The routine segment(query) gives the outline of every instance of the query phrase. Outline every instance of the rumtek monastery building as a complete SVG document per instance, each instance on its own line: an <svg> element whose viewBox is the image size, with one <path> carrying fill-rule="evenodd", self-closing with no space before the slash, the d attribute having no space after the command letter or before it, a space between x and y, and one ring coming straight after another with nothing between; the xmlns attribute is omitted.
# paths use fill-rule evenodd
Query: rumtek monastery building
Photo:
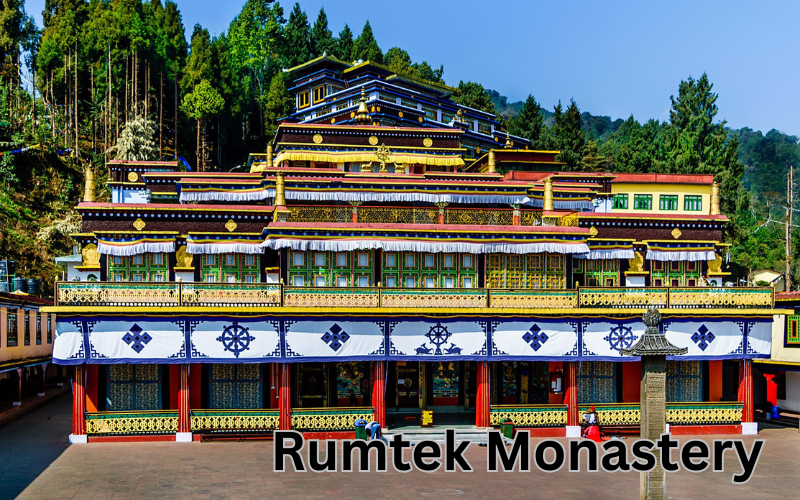
<svg viewBox="0 0 800 500"><path fill-rule="evenodd" d="M667 362L667 420L674 432L753 432L752 360L770 357L775 313L772 289L726 287L724 229L729 219L719 210L719 189L712 176L563 172L555 151L530 151L528 141L504 133L493 115L453 103L450 87L399 74L372 62L347 63L325 55L290 70L297 112L281 122L265 153L250 155L249 173L183 172L175 162L110 163L112 203L96 203L90 181L78 210L83 218L80 262L69 262L67 281L57 283L55 305L47 310L58 315L53 362L74 367L73 442L151 435L183 441L217 433L248 434L288 428L325 436L352 431L355 419L377 420L385 427L420 424L422 410L432 410L434 424L470 423L482 428L508 420L542 434L576 436L581 410L595 404L602 425L636 426L639 422L640 361L621 355L643 335L642 312L654 305L663 314L662 330L674 345L688 348L688 354Z"/></svg>

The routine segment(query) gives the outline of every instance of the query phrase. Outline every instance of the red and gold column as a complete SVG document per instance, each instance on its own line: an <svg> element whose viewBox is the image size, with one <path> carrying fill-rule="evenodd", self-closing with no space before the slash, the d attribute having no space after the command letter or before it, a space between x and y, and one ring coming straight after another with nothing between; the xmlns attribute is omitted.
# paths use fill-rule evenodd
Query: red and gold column
<svg viewBox="0 0 800 500"><path fill-rule="evenodd" d="M72 433L69 437L69 442L73 444L78 444L87 443L85 416L86 405L85 382L85 365L75 365L72 383L73 385L73 401L72 424Z"/></svg>
<svg viewBox="0 0 800 500"><path fill-rule="evenodd" d="M279 430L291 430L291 405L290 382L290 366L286 363L281 363L279 366L280 374L279 397L279 410L280 414L279 419Z"/></svg>
<svg viewBox="0 0 800 500"><path fill-rule="evenodd" d="M372 402L374 410L375 421L378 422L382 429L386 429L386 413L385 392L386 370L386 361L374 361L372 364L373 369L372 378L373 383L372 396Z"/></svg>
<svg viewBox="0 0 800 500"><path fill-rule="evenodd" d="M178 408L179 412L178 419L178 430L176 436L176 442L192 442L191 420L190 399L190 393L189 376L190 368L188 364L181 364L180 367L178 401Z"/></svg>
<svg viewBox="0 0 800 500"><path fill-rule="evenodd" d="M487 361L479 361L477 365L477 371L476 375L477 381L476 404L476 427L490 427L490 397L489 366Z"/></svg>
<svg viewBox="0 0 800 500"><path fill-rule="evenodd" d="M742 415L742 434L751 435L757 434L758 430L757 424L754 420L753 395L752 372L752 359L745 359L740 361L740 374L739 397L743 404Z"/></svg>
<svg viewBox="0 0 800 500"><path fill-rule="evenodd" d="M581 437L580 418L578 404L578 389L577 385L578 381L578 362L564 362L565 382L565 390L564 403L567 408L567 428L566 437Z"/></svg>

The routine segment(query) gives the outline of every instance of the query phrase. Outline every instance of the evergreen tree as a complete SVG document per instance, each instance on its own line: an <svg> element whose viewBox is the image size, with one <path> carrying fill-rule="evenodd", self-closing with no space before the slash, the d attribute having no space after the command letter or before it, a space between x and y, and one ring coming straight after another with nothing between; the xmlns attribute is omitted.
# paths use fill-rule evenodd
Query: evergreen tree
<svg viewBox="0 0 800 500"><path fill-rule="evenodd" d="M294 108L294 99L286 90L286 84L284 74L280 72L273 77L271 82L269 91L266 97L265 108L265 130L268 140L274 133L277 129L278 120L287 116L293 112Z"/></svg>
<svg viewBox="0 0 800 500"><path fill-rule="evenodd" d="M565 170L570 171L578 170L581 162L583 148L585 143L585 135L581 127L581 116L577 104L571 99L570 104L565 113L561 113L560 102L556 108L555 117L554 134L557 145L560 152L556 160L565 162Z"/></svg>
<svg viewBox="0 0 800 500"><path fill-rule="evenodd" d="M383 64L383 54L375 38L369 21L367 21L360 35L355 41L353 45L353 58L357 60L369 61L380 64Z"/></svg>
<svg viewBox="0 0 800 500"><path fill-rule="evenodd" d="M416 77L437 83L444 84L443 76L444 70L443 65L440 65L438 69L434 70L428 62L424 61L420 63L415 63L411 65L411 73Z"/></svg>
<svg viewBox="0 0 800 500"><path fill-rule="evenodd" d="M312 57L311 33L307 15L300 7L299 3L295 3L284 29L284 39L285 37L284 52L285 64L287 69L309 61Z"/></svg>
<svg viewBox="0 0 800 500"><path fill-rule="evenodd" d="M144 116L141 116L126 123L117 141L116 145L111 148L115 153L115 160L138 161L158 160L159 148L155 141L156 123Z"/></svg>
<svg viewBox="0 0 800 500"><path fill-rule="evenodd" d="M412 74L411 65L411 59L408 53L404 50L398 47L391 47L386 53L384 57L384 63L393 71L408 74Z"/></svg>
<svg viewBox="0 0 800 500"><path fill-rule="evenodd" d="M328 22L327 15L323 7L321 8L317 18L311 30L311 41L313 45L313 57L318 57L324 54L330 55L334 55L337 41L333 38L332 33L328 26Z"/></svg>
<svg viewBox="0 0 800 500"><path fill-rule="evenodd" d="M214 80L214 62L212 58L213 53L210 32L197 23L194 27L191 39L190 52L187 58L181 82L181 87L190 91L203 80Z"/></svg>
<svg viewBox="0 0 800 500"><path fill-rule="evenodd" d="M353 52L354 41L353 38L353 33L346 23L338 36L335 52L336 57L343 61L350 62L354 61Z"/></svg>
<svg viewBox="0 0 800 500"><path fill-rule="evenodd" d="M494 104L490 95L481 84L470 81L466 82L460 81L456 92L452 99L456 103L461 105L491 113L495 113Z"/></svg>
<svg viewBox="0 0 800 500"><path fill-rule="evenodd" d="M508 129L511 134L525 138L531 141L531 149L544 149L543 141L544 119L541 107L532 95L529 95L519 113L509 120Z"/></svg>
<svg viewBox="0 0 800 500"><path fill-rule="evenodd" d="M590 137L585 144L582 151L581 170L587 172L608 172L611 167L611 160L599 152L597 142L594 138Z"/></svg>

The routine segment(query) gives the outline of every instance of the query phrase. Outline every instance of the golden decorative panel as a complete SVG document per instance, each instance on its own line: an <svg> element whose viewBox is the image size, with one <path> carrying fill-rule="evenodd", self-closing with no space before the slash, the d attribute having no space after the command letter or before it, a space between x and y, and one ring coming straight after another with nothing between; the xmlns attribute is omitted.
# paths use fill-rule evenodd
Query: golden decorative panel
<svg viewBox="0 0 800 500"><path fill-rule="evenodd" d="M313 142L317 144L319 144L323 142L323 139L321 135L319 134L314 134L312 138Z"/></svg>
<svg viewBox="0 0 800 500"><path fill-rule="evenodd" d="M378 144L379 140L375 135L369 137L369 144L374 146Z"/></svg>
<svg viewBox="0 0 800 500"><path fill-rule="evenodd" d="M444 213L446 224L483 225L513 225L513 210L478 210L456 209L445 209Z"/></svg>
<svg viewBox="0 0 800 500"><path fill-rule="evenodd" d="M562 217L559 217L557 221L557 226L568 227L579 227L579 218L576 212Z"/></svg>
<svg viewBox="0 0 800 500"><path fill-rule="evenodd" d="M217 306L221 305L232 306L279 306L281 301L280 284L250 283L182 283L181 288L181 305L188 306Z"/></svg>
<svg viewBox="0 0 800 500"><path fill-rule="evenodd" d="M94 244L90 244L83 248L82 253L82 266L87 267L100 267L100 262L101 255L97 250L97 246Z"/></svg>
<svg viewBox="0 0 800 500"><path fill-rule="evenodd" d="M500 405L491 407L490 416L490 425L494 426L498 426L504 421L508 419L514 422L515 427L556 427L565 426L567 422L567 414L566 407L562 405L528 405L510 406Z"/></svg>
<svg viewBox="0 0 800 500"><path fill-rule="evenodd" d="M193 410L190 419L191 431L226 430L246 430L250 431L259 430L273 430L279 427L279 410Z"/></svg>
<svg viewBox="0 0 800 500"><path fill-rule="evenodd" d="M769 287L761 288L739 287L733 288L711 287L705 288L670 288L669 293L669 306L676 308L769 308L773 307L773 290Z"/></svg>
<svg viewBox="0 0 800 500"><path fill-rule="evenodd" d="M679 237L683 234L682 233L679 228L678 229L677 227L672 230L671 235L676 239L681 238Z"/></svg>
<svg viewBox="0 0 800 500"><path fill-rule="evenodd" d="M179 247L176 253L176 267L181 268L189 268L193 266L193 254L188 254L186 245L184 245Z"/></svg>
<svg viewBox="0 0 800 500"><path fill-rule="evenodd" d="M424 146L429 148L432 146L433 142L431 138L427 137L423 139L423 144Z"/></svg>
<svg viewBox="0 0 800 500"><path fill-rule="evenodd" d="M408 289L386 289L381 291L381 303L382 307L415 308L435 307L444 308L481 308L486 307L487 292L483 290L463 289L459 291L454 291L438 289L422 289L418 290Z"/></svg>
<svg viewBox="0 0 800 500"><path fill-rule="evenodd" d="M90 435L95 434L167 434L177 432L178 424L178 411L154 411L152 412L114 412L87 414L86 421L86 433Z"/></svg>
<svg viewBox="0 0 800 500"><path fill-rule="evenodd" d="M225 227L229 232L233 232L237 227L237 224L231 219L226 222Z"/></svg>
<svg viewBox="0 0 800 500"><path fill-rule="evenodd" d="M362 407L364 408L324 408L316 409L292 408L291 419L292 428L296 430L353 430L355 421L359 419L365 420L368 422L374 420L374 412L373 408Z"/></svg>
<svg viewBox="0 0 800 500"><path fill-rule="evenodd" d="M378 290L366 289L324 288L292 288L288 287L284 289L284 306L292 307L377 307L379 304Z"/></svg>
<svg viewBox="0 0 800 500"><path fill-rule="evenodd" d="M530 210L520 210L520 224L524 226L538 226L542 225L542 212L538 211Z"/></svg>
<svg viewBox="0 0 800 500"><path fill-rule="evenodd" d="M646 308L651 306L660 307L666 307L668 298L667 289L659 288L579 288L579 303L580 307L608 307L631 308Z"/></svg>
<svg viewBox="0 0 800 500"><path fill-rule="evenodd" d="M578 307L578 292L569 290L490 290L490 306L494 308L520 308L553 309L574 308Z"/></svg>
<svg viewBox="0 0 800 500"><path fill-rule="evenodd" d="M289 206L288 211L287 222L352 222L352 209L349 207L323 206ZM361 215L362 209L359 215Z"/></svg>
<svg viewBox="0 0 800 500"><path fill-rule="evenodd" d="M133 222L133 226L136 230L141 231L146 225L146 224L141 218L137 218L136 221Z"/></svg>
<svg viewBox="0 0 800 500"><path fill-rule="evenodd" d="M146 306L150 305L167 306L178 306L180 302L179 285L165 283L161 284L156 283L142 284L121 282L107 283L85 282L62 282L57 284L57 296L59 305L95 305L118 306Z"/></svg>
<svg viewBox="0 0 800 500"><path fill-rule="evenodd" d="M128 181L131 182L137 182L139 179L139 177L137 173L135 172L129 172L127 176Z"/></svg>

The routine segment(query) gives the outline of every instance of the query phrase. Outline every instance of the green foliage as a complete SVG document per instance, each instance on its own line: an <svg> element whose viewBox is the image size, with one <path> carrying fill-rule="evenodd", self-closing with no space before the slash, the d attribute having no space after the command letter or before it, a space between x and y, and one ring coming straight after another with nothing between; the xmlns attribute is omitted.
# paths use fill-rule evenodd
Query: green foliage
<svg viewBox="0 0 800 500"><path fill-rule="evenodd" d="M508 121L508 129L511 134L525 138L531 141L531 145L532 149L543 149L544 120L544 116L542 112L542 108L532 95L529 95L519 113Z"/></svg>
<svg viewBox="0 0 800 500"><path fill-rule="evenodd" d="M327 15L323 7L321 8L317 18L311 30L310 38L313 45L313 57L318 57L324 54L333 55L336 47L336 40L333 38L332 33L328 26L328 22Z"/></svg>
<svg viewBox="0 0 800 500"><path fill-rule="evenodd" d="M130 121L126 124L119 137L115 146L111 148L115 153L115 159L119 160L134 161L138 161L157 160L159 155L158 146L154 139L157 125L146 117L142 116Z"/></svg>
<svg viewBox="0 0 800 500"><path fill-rule="evenodd" d="M301 9L299 4L295 3L284 30L284 36L285 40L284 49L285 66L289 68L306 62L312 59L312 49L311 32L306 13Z"/></svg>
<svg viewBox="0 0 800 500"><path fill-rule="evenodd" d="M494 114L495 108L490 95L482 85L478 83L469 81L465 82L463 80L459 82L456 93L452 98L453 101L462 105Z"/></svg>
<svg viewBox="0 0 800 500"><path fill-rule="evenodd" d="M339 33L335 48L335 56L341 60L348 62L353 62L353 52L354 42L353 33L346 22L341 32Z"/></svg>
<svg viewBox="0 0 800 500"><path fill-rule="evenodd" d="M369 21L367 21L359 36L353 44L352 57L357 60L369 61L381 64L383 63L383 54L375 38Z"/></svg>
<svg viewBox="0 0 800 500"><path fill-rule="evenodd" d="M267 137L271 137L277 129L277 124L278 120L287 116L294 110L294 99L286 90L286 85L285 78L283 73L277 73L271 81L264 108L265 112L266 133Z"/></svg>
<svg viewBox="0 0 800 500"><path fill-rule="evenodd" d="M408 52L398 47L391 47L386 53L384 57L384 63L393 71L402 73L411 74L411 59Z"/></svg>

